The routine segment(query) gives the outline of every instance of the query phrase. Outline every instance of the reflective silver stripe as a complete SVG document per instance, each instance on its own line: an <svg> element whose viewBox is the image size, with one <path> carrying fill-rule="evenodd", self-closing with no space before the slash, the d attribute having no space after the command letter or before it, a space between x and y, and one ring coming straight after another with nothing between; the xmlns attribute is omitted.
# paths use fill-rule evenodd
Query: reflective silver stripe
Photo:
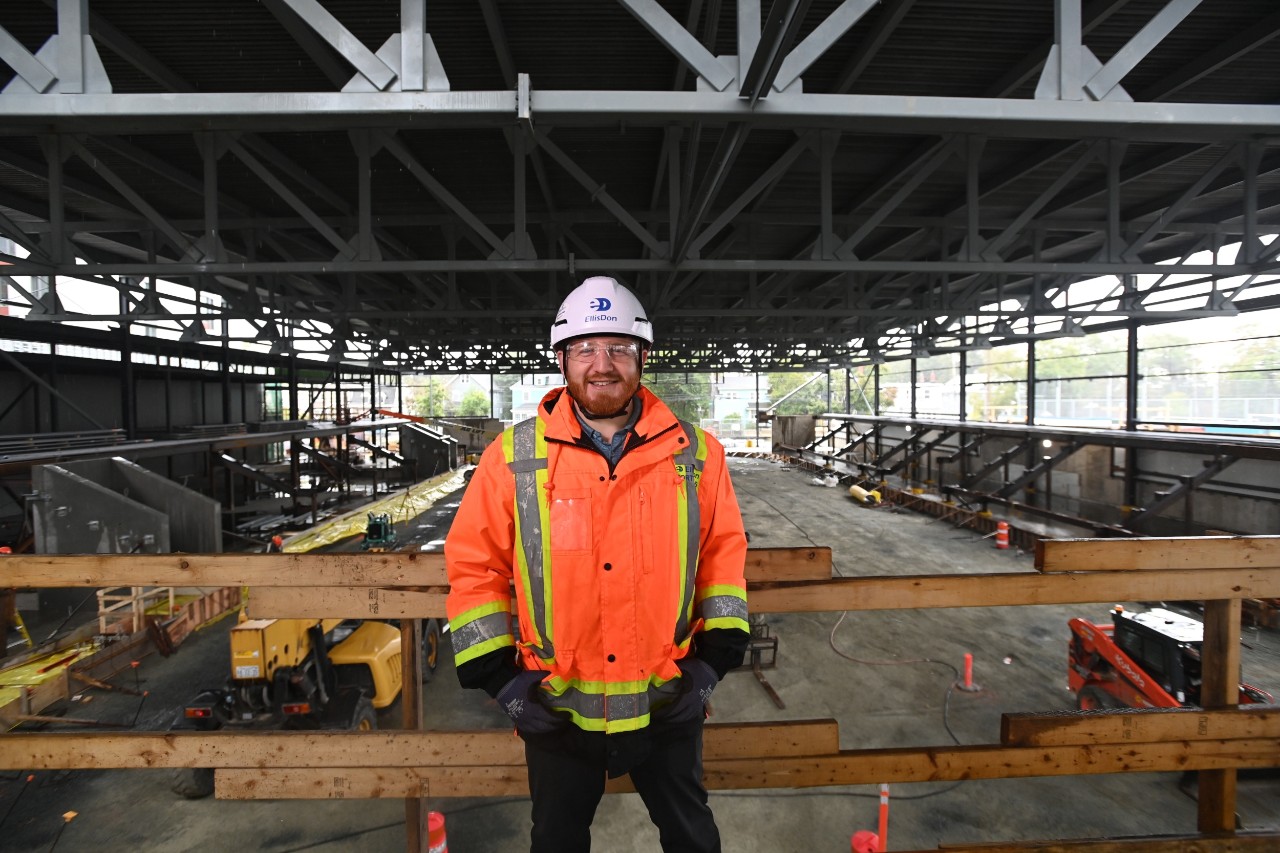
<svg viewBox="0 0 1280 853"><path fill-rule="evenodd" d="M586 692L570 686L562 695L548 697L548 704L554 708L570 710L585 720L615 722L643 717L649 714L654 706L667 703L678 696L682 688L681 679L673 679L660 686L650 686L644 693L606 694Z"/></svg>
<svg viewBox="0 0 1280 853"><path fill-rule="evenodd" d="M452 645L455 655L461 655L474 646L511 635L511 618L510 613L503 611L481 617L458 627L449 626Z"/></svg>
<svg viewBox="0 0 1280 853"><path fill-rule="evenodd" d="M520 538L522 578L532 610L530 616L538 635L536 644L530 646L539 657L550 658L554 656L554 647L547 630L545 594L546 570L549 566L549 555L543 554L542 503L545 498L538 484L538 473L547 468L545 441L539 454L538 429L538 418L531 418L513 426L512 458L507 462L515 477L515 504ZM524 638L527 643L535 638Z"/></svg>
<svg viewBox="0 0 1280 853"><path fill-rule="evenodd" d="M705 620L728 617L739 618L745 621L748 617L748 610L746 600L733 596L710 596L699 603L699 616Z"/></svg>
<svg viewBox="0 0 1280 853"><path fill-rule="evenodd" d="M675 465L685 465L685 530L684 553L682 561L682 593L674 637L677 644L683 644L688 637L697 572L700 536L700 509L697 486L700 482L703 464L700 454L699 430L681 419L680 424L687 438L687 446L674 456ZM688 475L690 471L695 472L693 476Z"/></svg>

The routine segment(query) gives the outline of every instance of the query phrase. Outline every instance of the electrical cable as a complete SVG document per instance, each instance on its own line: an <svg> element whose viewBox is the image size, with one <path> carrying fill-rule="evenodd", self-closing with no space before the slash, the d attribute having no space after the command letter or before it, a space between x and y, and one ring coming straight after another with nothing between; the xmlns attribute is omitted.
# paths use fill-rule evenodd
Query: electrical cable
<svg viewBox="0 0 1280 853"><path fill-rule="evenodd" d="M764 503L768 506L775 512L795 527L811 546L820 547L807 533L801 526L766 498L758 495L753 495L754 498Z"/></svg>
<svg viewBox="0 0 1280 853"><path fill-rule="evenodd" d="M927 658L889 660L871 660L854 657L840 650L835 643L835 633L848 615L848 611L843 611L829 634L829 646L837 656L858 664L869 666L892 666L925 664L941 666L950 670L954 678L945 691L942 722L946 731L956 745L962 745L960 740L951 727L949 719L950 699L961 677L959 670L953 665L944 661ZM959 787L963 784L962 780L938 790L918 795L900 796L894 798L900 800L919 800L946 793ZM853 793L852 796L875 798L880 794L864 793ZM838 575L844 575L832 564Z"/></svg>
<svg viewBox="0 0 1280 853"><path fill-rule="evenodd" d="M895 660L870 660L858 658L843 652L835 645L835 634L848 615L849 611L843 611L831 630L828 640L830 648L837 656L858 664L870 666L927 665L938 665L950 670L954 679L948 686L944 695L943 724L946 731L956 745L961 745L961 741L951 728L949 717L950 699L961 678L959 670L952 664L942 661L926 658ZM758 495L752 497L763 502L798 530L811 545L819 547L800 525L766 498ZM937 790L923 794L895 797L900 800L914 800L923 799L946 793L964 784L962 780ZM838 792L842 796L878 798L879 793ZM790 796L836 795L836 792L801 792ZM740 793L721 793L716 796L767 796L764 794ZM833 561L832 567L837 576L847 577ZM877 508L890 505L881 503Z"/></svg>

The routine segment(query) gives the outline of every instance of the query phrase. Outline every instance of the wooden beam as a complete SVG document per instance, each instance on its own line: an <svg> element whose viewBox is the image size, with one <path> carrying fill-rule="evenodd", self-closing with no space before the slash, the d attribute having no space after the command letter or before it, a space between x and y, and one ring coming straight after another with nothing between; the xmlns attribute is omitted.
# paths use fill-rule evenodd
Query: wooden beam
<svg viewBox="0 0 1280 853"><path fill-rule="evenodd" d="M218 799L235 800L271 799L371 799L404 796L407 802L423 802L419 798L452 796L458 790L491 789L496 797L511 791L527 796L527 774L524 767L456 768L347 768L221 769L215 771L215 794ZM628 775L606 781L606 793L630 793L636 791Z"/></svg>
<svg viewBox="0 0 1280 853"><path fill-rule="evenodd" d="M423 621L419 619L401 620L401 642L402 690L401 694L402 722L404 730L421 732L425 729L425 709L422 679L424 663L422 649L424 636ZM406 853L429 853L428 807L425 793L406 793L405 805L406 825Z"/></svg>
<svg viewBox="0 0 1280 853"><path fill-rule="evenodd" d="M303 799L440 798L454 796L493 797L528 796L527 770L522 765L481 767L281 768L262 769L220 768L215 771L215 797L222 800Z"/></svg>
<svg viewBox="0 0 1280 853"><path fill-rule="evenodd" d="M406 552L325 553L104 555L8 555L5 562L6 583L18 587L95 587L106 586L251 587L279 585L282 578L304 580L308 587L446 587L445 559L442 553ZM831 548L825 547L749 548L746 563L747 579L760 580L822 579L831 577Z"/></svg>
<svg viewBox="0 0 1280 853"><path fill-rule="evenodd" d="M778 788L937 781L1186 770L1231 767L1272 767L1280 760L1280 743L1273 739L1199 741L1189 743L1081 745L1056 747L1004 747L989 745L943 748L906 748L875 750L845 750L835 755L806 758L755 759L707 762L705 776L708 786L718 789Z"/></svg>
<svg viewBox="0 0 1280 853"><path fill-rule="evenodd" d="M523 745L508 730L432 732L260 731L223 731L138 732L104 741L94 733L18 733L0 737L0 767L7 769L97 769L163 767L380 767L482 765L523 765Z"/></svg>
<svg viewBox="0 0 1280 853"><path fill-rule="evenodd" d="M447 588L441 587L420 590L320 587L257 587L250 590L246 613L252 619L317 618L398 619L447 618L446 609Z"/></svg>
<svg viewBox="0 0 1280 853"><path fill-rule="evenodd" d="M1034 566L1039 570L1046 572L1169 569L1191 569L1280 566L1280 536L1224 536L1220 537L1191 537L1104 539L1037 540Z"/></svg>
<svg viewBox="0 0 1280 853"><path fill-rule="evenodd" d="M1013 746L1053 746L1074 744L1253 738L1280 738L1280 705L1244 706L1236 710L1167 709L1126 709L1110 711L1075 711L1036 713L1004 714L1001 721L1001 744Z"/></svg>
<svg viewBox="0 0 1280 853"><path fill-rule="evenodd" d="M304 579L309 586L364 587L368 586L407 587L442 585L446 583L442 553L401 552L239 554L10 555L4 567L15 586L50 587L150 586L249 587L278 584L284 579Z"/></svg>
<svg viewBox="0 0 1280 853"><path fill-rule="evenodd" d="M1194 742L1190 744L1137 744L1027 748L990 746L841 751L832 755L705 759L704 782L711 790L788 788L941 781L1220 768L1228 766L1271 767L1280 759L1280 743L1273 739ZM528 796L527 777L523 765L380 767L366 761L363 769L350 767L330 768L314 765L303 768L283 768L272 762L262 768L220 768L215 775L219 797L234 799L285 797L330 798L336 786L344 797L367 796L402 798L425 789L431 797ZM630 789L624 782L607 788L614 793ZM325 781L326 776L345 779L340 787ZM387 770L413 770L399 775Z"/></svg>
<svg viewBox="0 0 1280 853"><path fill-rule="evenodd" d="M832 577L832 550L828 547L788 547L784 548L752 548L748 550L745 567L745 574L748 581L793 580L824 580Z"/></svg>
<svg viewBox="0 0 1280 853"><path fill-rule="evenodd" d="M521 796L529 794L525 767L407 768L343 768L287 768L253 769L228 768L215 770L215 794L218 799L233 800L278 799L372 799L404 796L407 802L418 802L415 797L479 796L476 791L491 791L491 796ZM629 775L606 781L606 793L633 793L635 789Z"/></svg>
<svg viewBox="0 0 1280 853"><path fill-rule="evenodd" d="M183 767L241 768L417 768L428 781L443 777L436 771L453 770L449 777L458 783L474 772L477 783L451 788L456 796L486 796L479 789L492 783L491 769L507 771L502 778L516 778L508 771L523 764L523 747L508 732L382 732L365 734L344 732L180 733L67 733L0 736L0 767L7 769L88 769ZM738 757L728 757L708 728L706 771L707 783L716 789L794 787L1135 772L1270 767L1280 764L1280 742L1273 738L1026 747L987 745L946 748L907 748L809 753L816 745L805 741L802 755L777 753L782 747L767 742L770 725L750 731L734 725L728 752L740 750ZM441 796L432 781L432 796Z"/></svg>
<svg viewBox="0 0 1280 853"><path fill-rule="evenodd" d="M1148 600L1155 596L1164 600L1202 600L1229 597L1280 597L1280 567L1247 569L1221 569L1201 571L1114 571L1061 574L1026 572L967 575L931 575L837 578L827 581L801 582L766 582L748 586L748 604L753 612L815 612L1057 604Z"/></svg>
<svg viewBox="0 0 1280 853"><path fill-rule="evenodd" d="M264 768L319 768L368 767L377 768L487 766L524 766L524 747L509 729L470 731L379 732L365 733L338 731L310 732L158 732L106 735L95 733L23 733L0 736L0 769L93 769L161 767ZM774 723L708 724L705 730L704 757L711 758L789 757L832 754L839 750L839 731L834 719Z"/></svg>
<svg viewBox="0 0 1280 853"><path fill-rule="evenodd" d="M945 845L945 853L1271 853L1280 848L1280 832L1258 832L1245 834L1193 835L1085 840L1002 842ZM936 849L912 853L939 853Z"/></svg>
<svg viewBox="0 0 1280 853"><path fill-rule="evenodd" d="M1202 674L1200 703L1207 709L1234 708L1239 698L1240 638L1242 604L1239 599L1205 601L1203 643L1201 648ZM1237 774L1234 768L1211 769L1199 774L1197 803L1198 829L1202 832L1226 832L1235 829L1235 813Z"/></svg>
<svg viewBox="0 0 1280 853"><path fill-rule="evenodd" d="M1231 595L1265 598L1280 597L1280 567L1272 569L1222 569L1202 571L1123 571L1059 574L1025 572L967 575L872 576L811 581L776 581L748 582L749 610L759 613L854 611L1107 602L1150 599L1157 590L1163 600L1206 600ZM407 618L444 617L445 588L435 587L416 590L391 590L291 587L259 587L250 592L248 611L253 618Z"/></svg>

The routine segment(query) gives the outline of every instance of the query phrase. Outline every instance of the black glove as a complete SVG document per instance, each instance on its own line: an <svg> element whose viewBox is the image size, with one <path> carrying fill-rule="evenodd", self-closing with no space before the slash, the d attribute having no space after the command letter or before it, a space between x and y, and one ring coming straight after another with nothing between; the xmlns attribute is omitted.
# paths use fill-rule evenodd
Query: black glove
<svg viewBox="0 0 1280 853"><path fill-rule="evenodd" d="M546 671L523 671L504 685L495 697L499 705L514 723L518 731L525 734L544 734L560 729L567 723L566 718L554 712L544 705L537 694L541 692L538 687L550 673Z"/></svg>
<svg viewBox="0 0 1280 853"><path fill-rule="evenodd" d="M671 723L682 723L705 719L705 708L719 679L717 673L709 664L695 657L687 657L676 662L682 673L683 691L675 701L656 715L661 721Z"/></svg>

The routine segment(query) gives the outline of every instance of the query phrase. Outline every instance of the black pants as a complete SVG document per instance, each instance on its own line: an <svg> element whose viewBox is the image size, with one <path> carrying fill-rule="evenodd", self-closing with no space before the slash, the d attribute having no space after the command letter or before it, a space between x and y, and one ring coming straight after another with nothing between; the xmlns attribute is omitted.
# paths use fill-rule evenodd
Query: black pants
<svg viewBox="0 0 1280 853"><path fill-rule="evenodd" d="M587 853L591 848L590 827L605 786L607 771L616 761L619 745L636 758L627 769L659 832L663 853L721 853L719 834L702 783L702 723L690 725L658 727L629 735L611 736L572 729L562 735L526 738L526 755L531 792L533 825L530 853Z"/></svg>

